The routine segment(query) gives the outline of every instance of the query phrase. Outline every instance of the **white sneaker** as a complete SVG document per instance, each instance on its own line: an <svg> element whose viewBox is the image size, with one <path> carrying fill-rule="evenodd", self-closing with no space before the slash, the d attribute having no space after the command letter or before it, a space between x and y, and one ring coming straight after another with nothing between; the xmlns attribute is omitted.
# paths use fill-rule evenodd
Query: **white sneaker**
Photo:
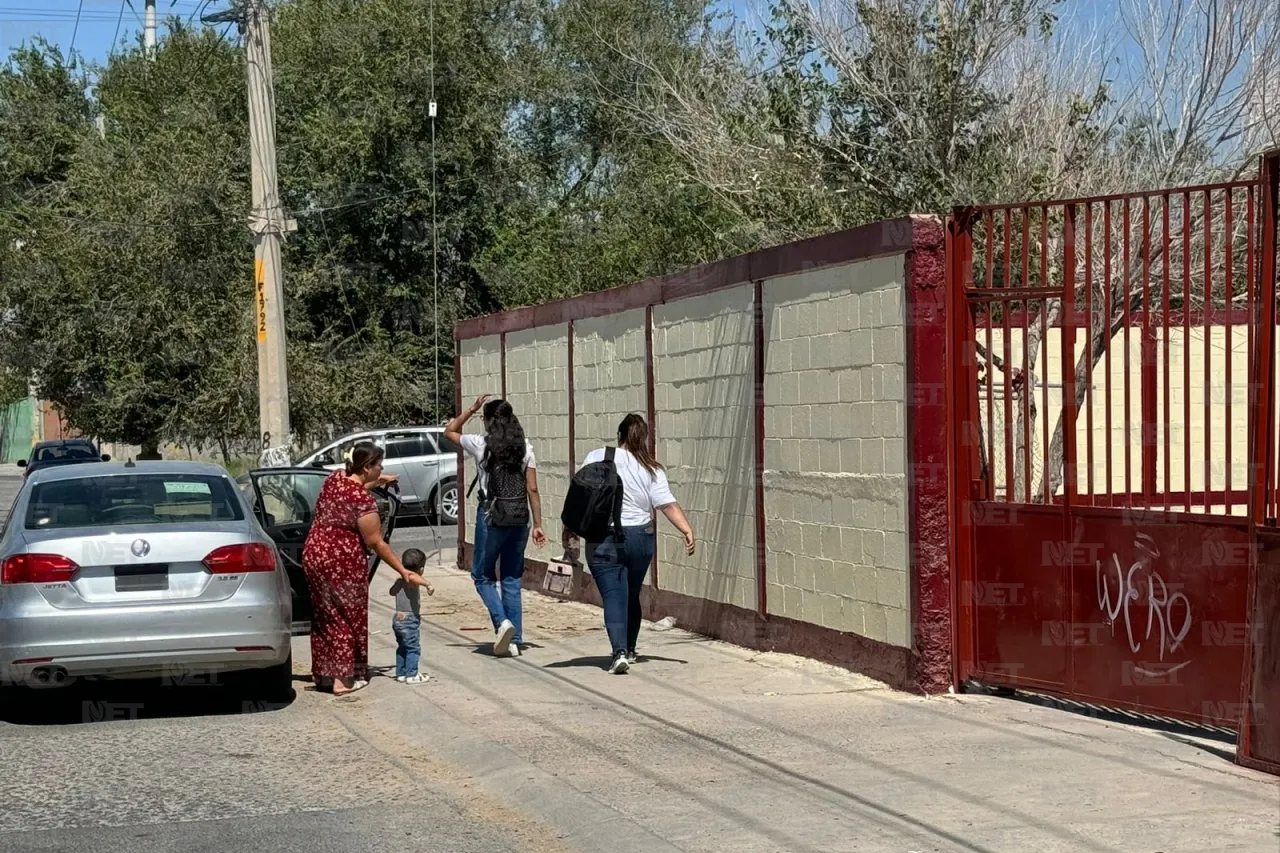
<svg viewBox="0 0 1280 853"><path fill-rule="evenodd" d="M395 679L398 683L405 683L407 677L403 676L396 676Z"/></svg>
<svg viewBox="0 0 1280 853"><path fill-rule="evenodd" d="M428 682L431 678L427 675L423 674L418 674L413 676L401 679L399 679L402 683L409 684L419 684Z"/></svg>
<svg viewBox="0 0 1280 853"><path fill-rule="evenodd" d="M509 620L504 620L497 630L493 650L494 656L507 656L510 648L511 641L515 633L515 625Z"/></svg>
<svg viewBox="0 0 1280 853"><path fill-rule="evenodd" d="M625 653L619 653L614 657L613 661L608 670L609 674L626 674L630 666Z"/></svg>

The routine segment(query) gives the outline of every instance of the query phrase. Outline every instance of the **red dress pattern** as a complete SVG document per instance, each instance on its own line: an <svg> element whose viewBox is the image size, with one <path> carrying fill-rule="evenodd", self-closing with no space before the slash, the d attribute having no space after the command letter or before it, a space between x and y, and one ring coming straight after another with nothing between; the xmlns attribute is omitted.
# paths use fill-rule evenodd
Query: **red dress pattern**
<svg viewBox="0 0 1280 853"><path fill-rule="evenodd" d="M314 519L303 551L303 567L309 585L313 608L311 636L312 673L314 679L368 679L368 563L362 537L358 529L358 519L369 512L377 513L377 504L369 491L339 471L327 479L316 501Z"/></svg>

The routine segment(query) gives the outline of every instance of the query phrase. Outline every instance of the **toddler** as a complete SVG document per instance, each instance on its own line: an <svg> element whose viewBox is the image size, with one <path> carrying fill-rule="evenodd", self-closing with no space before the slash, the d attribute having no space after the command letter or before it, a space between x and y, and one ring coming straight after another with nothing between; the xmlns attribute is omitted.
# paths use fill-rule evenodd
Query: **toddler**
<svg viewBox="0 0 1280 853"><path fill-rule="evenodd" d="M397 579L389 592L396 597L396 612L392 626L397 642L396 667L396 682L408 684L420 684L429 680L429 676L418 673L420 656L420 630L419 587L405 584L403 579ZM403 553L401 561L406 570L421 575L426 562L426 555L420 549L410 548ZM429 583L425 588L429 596L434 594L434 588Z"/></svg>

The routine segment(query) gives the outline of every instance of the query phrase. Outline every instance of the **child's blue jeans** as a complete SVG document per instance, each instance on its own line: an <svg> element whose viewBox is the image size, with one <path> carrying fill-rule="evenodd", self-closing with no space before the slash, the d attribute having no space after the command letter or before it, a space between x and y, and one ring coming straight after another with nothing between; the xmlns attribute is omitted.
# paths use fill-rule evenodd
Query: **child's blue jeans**
<svg viewBox="0 0 1280 853"><path fill-rule="evenodd" d="M396 664L396 677L412 677L418 674L420 655L420 616L398 613L393 620L393 632L397 641Z"/></svg>

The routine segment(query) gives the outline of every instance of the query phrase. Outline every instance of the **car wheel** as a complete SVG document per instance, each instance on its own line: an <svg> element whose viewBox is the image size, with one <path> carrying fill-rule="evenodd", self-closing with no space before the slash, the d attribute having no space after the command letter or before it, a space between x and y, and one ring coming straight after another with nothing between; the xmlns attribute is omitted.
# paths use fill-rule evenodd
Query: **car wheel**
<svg viewBox="0 0 1280 853"><path fill-rule="evenodd" d="M432 514L440 516L435 519L438 524L445 525L456 525L458 520L458 489L456 480L446 481L442 487L437 504L439 512L433 507Z"/></svg>
<svg viewBox="0 0 1280 853"><path fill-rule="evenodd" d="M284 663L263 669L254 670L244 673L244 690L247 698L266 703L287 703L293 700L292 673L292 657L291 653Z"/></svg>

